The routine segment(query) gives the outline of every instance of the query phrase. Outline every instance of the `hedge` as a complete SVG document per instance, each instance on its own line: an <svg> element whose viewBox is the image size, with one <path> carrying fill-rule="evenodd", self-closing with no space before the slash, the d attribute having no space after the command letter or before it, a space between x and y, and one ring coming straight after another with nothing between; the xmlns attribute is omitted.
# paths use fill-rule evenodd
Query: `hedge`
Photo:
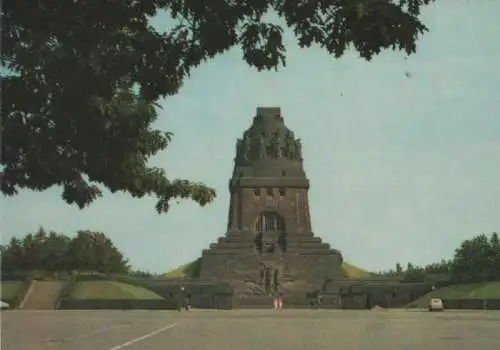
<svg viewBox="0 0 500 350"><path fill-rule="evenodd" d="M12 273L2 273L1 276L1 280L4 281L24 281L27 275L27 273L23 272L14 272Z"/></svg>
<svg viewBox="0 0 500 350"><path fill-rule="evenodd" d="M94 272L76 272L74 273L78 276L77 277L76 281L94 281L111 280L111 278L109 274Z"/></svg>

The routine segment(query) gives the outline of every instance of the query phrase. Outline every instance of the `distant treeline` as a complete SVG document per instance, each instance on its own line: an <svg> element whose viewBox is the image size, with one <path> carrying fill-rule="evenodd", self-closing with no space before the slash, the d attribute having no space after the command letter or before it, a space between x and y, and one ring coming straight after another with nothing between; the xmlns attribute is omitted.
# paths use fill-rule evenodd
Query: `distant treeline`
<svg viewBox="0 0 500 350"><path fill-rule="evenodd" d="M375 274L380 276L395 277L410 281L433 280L437 282L466 283L500 280L500 243L498 233L492 233L489 237L485 234L479 235L471 239L463 241L460 246L456 249L453 258L424 266L418 266L408 263L405 268L398 262L395 269Z"/></svg>
<svg viewBox="0 0 500 350"><path fill-rule="evenodd" d="M103 232L83 231L78 231L74 237L68 236L54 232L47 232L41 227L36 233L27 235L22 238L12 238L8 244L0 247L2 274L24 273L36 270L55 273L77 271L122 274L126 274L141 277L154 277L150 272L132 270L124 254L117 249L109 238ZM497 232L488 236L483 234L463 242L455 251L454 258L425 266L417 266L409 263L404 267L399 263L391 270L375 273L376 276L396 278L409 281L432 281L448 283L462 283L500 280L500 242Z"/></svg>
<svg viewBox="0 0 500 350"><path fill-rule="evenodd" d="M78 231L74 237L68 236L54 232L46 232L42 227L36 233L27 235L22 238L13 237L7 245L2 245L0 249L2 269L2 275L28 272L37 270L51 273L62 272L80 271L106 273L130 274L149 278L150 273L139 271L132 271L128 262L123 253L116 248L113 243L104 233L89 231Z"/></svg>

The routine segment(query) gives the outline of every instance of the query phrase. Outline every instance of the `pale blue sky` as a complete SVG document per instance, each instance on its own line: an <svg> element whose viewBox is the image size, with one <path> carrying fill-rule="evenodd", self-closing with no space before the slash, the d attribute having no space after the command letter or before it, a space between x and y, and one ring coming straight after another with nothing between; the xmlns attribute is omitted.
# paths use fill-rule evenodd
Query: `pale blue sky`
<svg viewBox="0 0 500 350"><path fill-rule="evenodd" d="M314 232L343 252L346 261L371 270L391 268L398 262L429 263L452 255L454 249L462 240L484 232L500 231L500 44L500 1L490 1L442 0L425 10L425 20L431 30L420 41L417 54L405 60L402 53L387 52L367 63L351 53L337 61L318 48L298 49L292 36L288 36L288 66L280 71L259 73L245 65L238 48L196 69L178 95L163 100L158 127L175 134L171 147L153 160L154 164L165 167L170 177L181 177L204 182L216 188L219 196L214 204L202 209L190 201L174 205L168 215L159 216L153 210L155 199L134 199L124 194L106 195L84 211L66 204L60 199L61 189L57 188L41 193L26 191L15 197L1 200L3 243L14 235L20 236L42 227L70 234L81 228L104 231L129 258L134 267L157 272L165 271L197 258L202 250L225 232L228 206L227 182L231 174L235 141L250 124L257 106L279 106L289 127L303 140L306 172L312 184L310 197Z"/></svg>

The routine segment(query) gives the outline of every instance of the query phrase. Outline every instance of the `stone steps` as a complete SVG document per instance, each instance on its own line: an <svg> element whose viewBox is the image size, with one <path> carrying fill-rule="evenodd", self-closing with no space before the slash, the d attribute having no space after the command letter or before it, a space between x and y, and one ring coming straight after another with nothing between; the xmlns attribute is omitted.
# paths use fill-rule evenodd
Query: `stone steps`
<svg viewBox="0 0 500 350"><path fill-rule="evenodd" d="M34 280L31 285L29 290L25 297L22 303L22 309L55 309L57 300L64 284L64 282L58 281L40 281Z"/></svg>
<svg viewBox="0 0 500 350"><path fill-rule="evenodd" d="M290 246L305 247L328 247L330 250L330 246L328 243L322 242L316 242L308 240L297 240L291 241L293 240L288 240L287 239L286 244L289 248Z"/></svg>
<svg viewBox="0 0 500 350"><path fill-rule="evenodd" d="M240 237L219 237L217 241L218 244L231 243L235 243L252 244L253 246L254 242L254 238Z"/></svg>
<svg viewBox="0 0 500 350"><path fill-rule="evenodd" d="M243 249L250 249L254 250L255 249L255 245L251 242L233 242L227 243L229 242L225 242L223 243L211 243L209 247L209 249L238 249L236 250Z"/></svg>
<svg viewBox="0 0 500 350"><path fill-rule="evenodd" d="M243 249L232 249L215 247L215 248L203 250L202 254L205 255L236 255L240 256L242 255L255 256L255 249L250 247Z"/></svg>
<svg viewBox="0 0 500 350"><path fill-rule="evenodd" d="M255 254L256 250L253 243L212 243L208 250L204 250L205 254L250 254ZM311 252L313 253L317 252L321 254L330 254L331 249L329 244L325 243L299 243L291 244L287 243L286 253L298 253L302 252L307 253Z"/></svg>
<svg viewBox="0 0 500 350"><path fill-rule="evenodd" d="M320 244L325 244L320 237L310 236L306 236L296 235L298 236L287 235L287 244L301 243Z"/></svg>

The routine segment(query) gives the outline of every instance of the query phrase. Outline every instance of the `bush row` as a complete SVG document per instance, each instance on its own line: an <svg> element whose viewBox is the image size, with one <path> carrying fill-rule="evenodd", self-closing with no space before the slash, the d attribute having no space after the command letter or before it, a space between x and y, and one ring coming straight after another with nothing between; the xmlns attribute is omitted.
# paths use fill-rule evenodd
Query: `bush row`
<svg viewBox="0 0 500 350"><path fill-rule="evenodd" d="M63 280L68 279L71 273L66 271L54 272L42 270L29 270L31 271L26 271L6 272L1 274L1 280L6 281L23 281L29 276L37 280Z"/></svg>

